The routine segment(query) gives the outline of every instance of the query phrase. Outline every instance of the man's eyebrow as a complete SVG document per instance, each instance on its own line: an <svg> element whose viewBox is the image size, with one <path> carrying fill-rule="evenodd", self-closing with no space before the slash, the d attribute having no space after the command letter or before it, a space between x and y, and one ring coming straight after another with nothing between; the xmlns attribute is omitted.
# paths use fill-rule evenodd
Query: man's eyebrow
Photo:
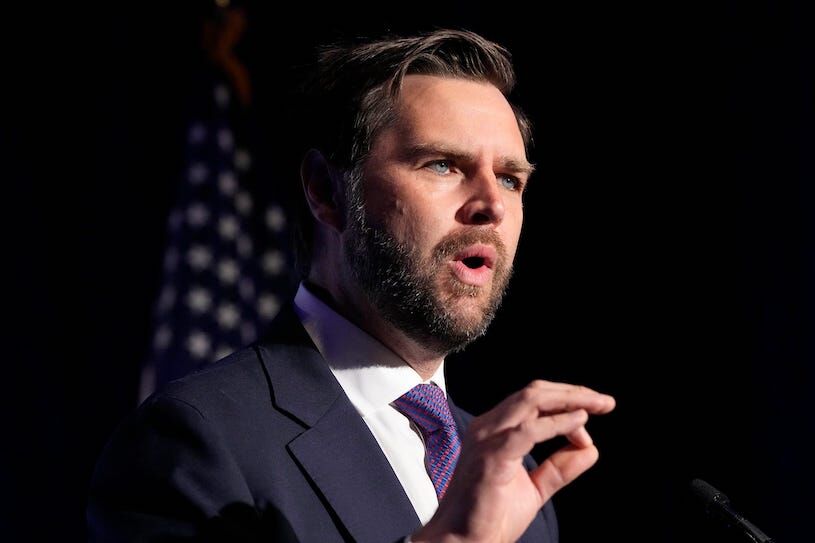
<svg viewBox="0 0 815 543"><path fill-rule="evenodd" d="M535 166L526 160L519 160L512 157L505 156L499 158L499 163L503 169L516 174L525 174L530 177L535 170Z"/></svg>
<svg viewBox="0 0 815 543"><path fill-rule="evenodd" d="M458 162L471 162L475 161L475 156L471 153L461 150L445 144L433 143L410 144L403 152L403 158L408 161L414 161L423 157L437 155L448 157ZM503 169L512 173L531 175L535 169L534 165L525 160L510 156L502 156L497 159L498 165Z"/></svg>

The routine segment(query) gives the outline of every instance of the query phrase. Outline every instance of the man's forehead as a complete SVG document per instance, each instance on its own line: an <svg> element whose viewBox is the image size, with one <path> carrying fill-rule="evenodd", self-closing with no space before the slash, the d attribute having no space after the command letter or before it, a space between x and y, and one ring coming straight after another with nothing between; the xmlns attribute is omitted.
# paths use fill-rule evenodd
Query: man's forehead
<svg viewBox="0 0 815 543"><path fill-rule="evenodd" d="M466 105L471 107L475 104L514 115L507 99L497 87L487 81L468 79L457 77L412 74L406 76L403 80L396 98L395 106L397 110L407 111L414 110L421 112L427 107L453 107L457 105Z"/></svg>
<svg viewBox="0 0 815 543"><path fill-rule="evenodd" d="M485 137L496 137L508 143L524 146L518 120L506 97L491 83L439 76L411 75L406 77L400 93L394 105L393 117L390 128L398 132L399 137L411 140L411 144L426 143L430 140L451 140L447 143L460 142L470 136L474 141L484 141Z"/></svg>

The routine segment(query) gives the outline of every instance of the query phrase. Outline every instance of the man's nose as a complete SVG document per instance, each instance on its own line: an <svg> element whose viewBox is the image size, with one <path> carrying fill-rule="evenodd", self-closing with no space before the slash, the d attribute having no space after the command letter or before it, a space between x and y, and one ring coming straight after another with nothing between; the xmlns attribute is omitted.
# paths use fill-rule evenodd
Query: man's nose
<svg viewBox="0 0 815 543"><path fill-rule="evenodd" d="M473 225L500 224L503 219L505 210L503 195L497 178L493 171L480 173L469 179L466 185L467 189L467 199L459 210L457 219L460 223Z"/></svg>

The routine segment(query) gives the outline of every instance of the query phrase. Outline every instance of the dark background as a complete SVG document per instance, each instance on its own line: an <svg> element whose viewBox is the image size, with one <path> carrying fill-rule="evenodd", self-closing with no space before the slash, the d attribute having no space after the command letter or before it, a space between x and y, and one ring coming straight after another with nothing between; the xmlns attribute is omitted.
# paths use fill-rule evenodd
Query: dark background
<svg viewBox="0 0 815 543"><path fill-rule="evenodd" d="M602 455L596 467L556 496L563 541L713 541L687 498L687 482L699 476L724 491L753 522L781 542L811 540L808 521L815 501L813 392L815 241L815 43L811 2L558 2L526 7L518 1L480 7L460 1L286 7L248 4L250 28L239 50L254 77L257 119L266 131L265 159L276 176L268 182L290 183L297 173L285 135L297 129L286 108L290 68L306 58L313 43L339 36L451 26L470 28L510 47L519 75L517 98L535 122L538 171L527 196L525 229L510 294L489 335L449 360L450 389L459 404L479 414L535 377L582 384L616 395L618 410L588 424ZM138 371L149 345L151 308L159 287L168 212L182 165L185 96L200 53L196 44L202 3L189 1L163 4L130 2L114 7L32 5L6 12L3 35L4 83L2 134L5 248L7 333L4 356L1 532L22 540L83 540L85 494L93 462L116 424L136 403Z"/></svg>

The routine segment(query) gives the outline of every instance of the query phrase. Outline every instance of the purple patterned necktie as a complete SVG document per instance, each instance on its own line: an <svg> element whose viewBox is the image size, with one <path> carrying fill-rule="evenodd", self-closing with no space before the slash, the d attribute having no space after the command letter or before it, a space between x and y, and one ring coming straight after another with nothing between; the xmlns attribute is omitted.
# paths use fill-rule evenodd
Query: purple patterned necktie
<svg viewBox="0 0 815 543"><path fill-rule="evenodd" d="M419 384L393 402L394 406L414 422L424 438L426 451L426 466L439 500L443 497L451 478L460 452L461 444L457 431L444 391L434 384Z"/></svg>

